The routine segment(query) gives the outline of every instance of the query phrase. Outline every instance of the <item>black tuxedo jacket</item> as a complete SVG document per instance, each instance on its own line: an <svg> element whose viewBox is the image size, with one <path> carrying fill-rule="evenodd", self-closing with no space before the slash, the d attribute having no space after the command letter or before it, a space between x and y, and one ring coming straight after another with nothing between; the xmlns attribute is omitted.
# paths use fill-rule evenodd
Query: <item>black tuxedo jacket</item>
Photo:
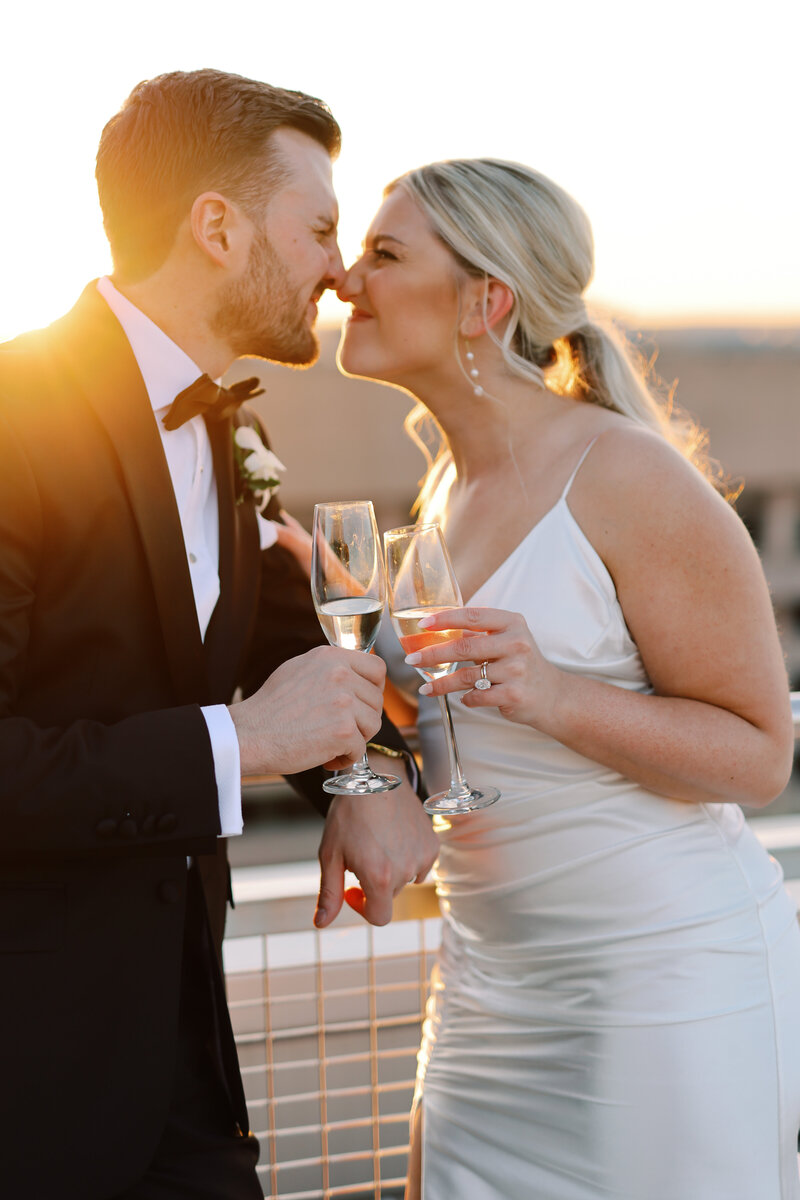
<svg viewBox="0 0 800 1200"><path fill-rule="evenodd" d="M92 283L69 314L52 326L0 347L0 1149L0 1189L30 1200L51 1195L105 1197L120 1191L144 1171L162 1130L173 1078L186 878L186 855L199 862L216 943L221 944L227 878L211 749L200 705L229 701L237 685L249 693L282 661L323 641L303 574L280 548L260 553L253 504L235 505L231 421L210 426L219 499L221 596L202 644L176 503L150 403L126 336ZM313 773L298 784L323 808L322 794Z"/></svg>

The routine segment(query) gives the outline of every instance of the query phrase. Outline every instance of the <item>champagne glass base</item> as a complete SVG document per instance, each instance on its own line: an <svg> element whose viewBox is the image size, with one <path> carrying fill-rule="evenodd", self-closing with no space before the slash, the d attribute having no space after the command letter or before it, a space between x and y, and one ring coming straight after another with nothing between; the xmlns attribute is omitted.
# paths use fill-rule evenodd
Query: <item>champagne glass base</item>
<svg viewBox="0 0 800 1200"><path fill-rule="evenodd" d="M337 795L366 795L383 793L392 790L400 785L401 779L395 776L374 774L362 775L354 773L342 774L323 781L322 788L327 793Z"/></svg>
<svg viewBox="0 0 800 1200"><path fill-rule="evenodd" d="M500 793L495 787L472 788L467 787L454 791L442 792L429 797L423 804L424 810L430 814L449 815L469 812L487 807L496 802L500 797Z"/></svg>

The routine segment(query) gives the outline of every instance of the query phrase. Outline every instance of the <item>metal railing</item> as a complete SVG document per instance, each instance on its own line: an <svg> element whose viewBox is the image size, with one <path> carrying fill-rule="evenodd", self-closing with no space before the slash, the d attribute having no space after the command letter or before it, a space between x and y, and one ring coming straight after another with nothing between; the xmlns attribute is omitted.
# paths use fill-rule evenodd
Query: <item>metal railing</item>
<svg viewBox="0 0 800 1200"><path fill-rule="evenodd" d="M433 955L438 948L440 924L433 885L422 884L397 899L393 923L374 929L346 909L333 928L319 932L311 925L320 875L316 862L284 868L242 868L234 873L234 896L238 899L224 947L227 988L252 1126L261 1143L260 1175L266 1196L290 1200L333 1197L402 1196L408 1146L408 1115L412 1098L421 1017ZM277 895L285 885L290 895Z"/></svg>
<svg viewBox="0 0 800 1200"><path fill-rule="evenodd" d="M397 898L392 924L374 929L345 907L333 928L317 932L312 921L319 880L318 863L306 862L270 867L244 867L233 870L235 908L230 916L224 950L228 994L253 1129L261 1143L260 1179L269 1200L387 1199L402 1196L408 1149L408 1115L413 1094L417 1050L430 970L439 943L440 923L433 884L414 885ZM788 888L800 906L800 814L750 819L758 837L783 865ZM800 693L794 693L792 702L796 739L800 734Z"/></svg>

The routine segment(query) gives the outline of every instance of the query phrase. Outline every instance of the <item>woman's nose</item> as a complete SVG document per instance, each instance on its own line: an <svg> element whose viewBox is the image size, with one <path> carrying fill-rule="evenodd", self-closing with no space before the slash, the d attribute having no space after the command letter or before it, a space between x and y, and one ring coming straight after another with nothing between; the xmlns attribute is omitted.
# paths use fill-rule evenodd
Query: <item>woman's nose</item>
<svg viewBox="0 0 800 1200"><path fill-rule="evenodd" d="M337 290L337 295L339 299L345 302L353 302L354 298L360 293L362 289L361 278L358 269L358 261L345 271L343 279Z"/></svg>

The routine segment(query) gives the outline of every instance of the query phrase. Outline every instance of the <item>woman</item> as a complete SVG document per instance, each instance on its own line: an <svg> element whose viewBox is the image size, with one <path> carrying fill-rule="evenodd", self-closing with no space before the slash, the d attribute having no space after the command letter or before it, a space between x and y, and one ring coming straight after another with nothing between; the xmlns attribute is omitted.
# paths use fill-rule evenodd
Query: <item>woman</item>
<svg viewBox="0 0 800 1200"><path fill-rule="evenodd" d="M433 164L404 176L391 186L339 294L353 306L339 351L343 371L407 388L440 428L444 447L422 490L421 516L441 520L468 607L434 619L431 627L465 631L441 656L464 663L454 674L420 688L426 696L467 691L454 714L467 776L502 790L494 807L438 824L442 847L436 874L445 927L421 1048L409 1196L433 1200L596 1200L786 1200L800 1196L796 1154L800 1107L800 934L779 872L745 825L738 803L761 807L781 792L789 775L793 742L786 675L761 567L743 526L692 461L691 432L672 426L611 336L588 316L581 296L592 275L592 237L583 210L555 184L517 163L477 160ZM419 723L429 786L447 782L437 705L423 698ZM433 647L409 659L416 667L437 661ZM481 662L491 687L475 691Z"/></svg>

